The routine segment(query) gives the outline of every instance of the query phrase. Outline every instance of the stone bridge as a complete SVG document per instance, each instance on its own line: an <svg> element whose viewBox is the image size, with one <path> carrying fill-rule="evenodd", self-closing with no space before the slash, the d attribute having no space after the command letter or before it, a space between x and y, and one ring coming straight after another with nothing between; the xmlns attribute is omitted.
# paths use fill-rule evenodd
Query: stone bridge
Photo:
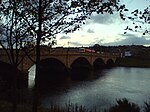
<svg viewBox="0 0 150 112"><path fill-rule="evenodd" d="M97 63L97 65L99 65L98 63L102 63L107 64L110 62L115 63L117 57L119 57L120 56L116 54L106 53L99 53L85 52L81 52L80 53L79 48L56 48L50 49L52 48L43 47L45 48L41 48L41 61L43 60L50 59L54 59L65 65L67 68L71 68L72 65L76 60L81 59L81 61L83 60L90 64L92 66L93 66ZM20 55L19 56L20 61L21 59L21 63L20 63L18 68L22 71L27 73L30 68L30 67L34 65L34 62L30 59L34 60L35 62L36 54L34 49L29 55L31 59L27 56L23 53ZM0 61L2 61L8 63L9 63L8 57L3 49L0 49Z"/></svg>

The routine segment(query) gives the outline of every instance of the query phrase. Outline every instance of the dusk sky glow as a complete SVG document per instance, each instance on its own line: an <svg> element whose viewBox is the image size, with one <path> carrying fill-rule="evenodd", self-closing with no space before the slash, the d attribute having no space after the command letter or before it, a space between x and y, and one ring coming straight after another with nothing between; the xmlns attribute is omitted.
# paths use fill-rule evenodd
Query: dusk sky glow
<svg viewBox="0 0 150 112"><path fill-rule="evenodd" d="M127 34L124 34L124 30L128 25L131 26L132 26L132 22L128 20L125 21L121 20L118 13L114 13L113 15L106 14L100 15L102 14L96 15L98 14L94 14L90 17L92 18L85 21L86 24L82 26L79 31L73 32L75 33L70 33L66 35L64 34L59 34L57 37L57 45L55 46L72 47L91 46L95 44L104 45L114 45L112 46L121 45L133 45L131 44L138 45L150 45L150 35L148 34L144 36L141 34L143 33L127 32ZM128 11L133 11L136 9L142 10L148 6L149 4L150 6L150 1L148 0L121 0L121 3L126 5L126 9L127 8L130 10ZM150 28L148 24L146 28Z"/></svg>

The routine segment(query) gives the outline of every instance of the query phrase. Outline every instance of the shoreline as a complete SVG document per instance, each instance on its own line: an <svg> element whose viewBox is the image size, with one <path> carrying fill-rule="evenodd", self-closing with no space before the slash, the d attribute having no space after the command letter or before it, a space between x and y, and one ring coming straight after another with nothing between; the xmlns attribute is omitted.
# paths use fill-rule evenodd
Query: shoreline
<svg viewBox="0 0 150 112"><path fill-rule="evenodd" d="M119 67L130 67L143 68L150 68L150 59L135 58L133 57L126 57L124 58L118 58L115 63L116 66Z"/></svg>

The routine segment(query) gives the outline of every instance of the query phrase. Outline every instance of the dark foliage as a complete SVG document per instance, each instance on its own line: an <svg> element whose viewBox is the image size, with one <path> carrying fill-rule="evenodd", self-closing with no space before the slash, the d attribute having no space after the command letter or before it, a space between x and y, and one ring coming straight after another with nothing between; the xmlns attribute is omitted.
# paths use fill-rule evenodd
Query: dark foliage
<svg viewBox="0 0 150 112"><path fill-rule="evenodd" d="M150 100L149 102L145 102L144 108L144 112L150 112Z"/></svg>
<svg viewBox="0 0 150 112"><path fill-rule="evenodd" d="M131 12L130 16L126 16L124 19L124 20L127 19L131 21L132 21L133 25L134 26L128 26L123 30L125 30L124 34L125 34L129 31L135 32L139 32L143 34L143 35L150 34L150 31L148 25L149 27L150 21L150 5L143 10L135 9L135 10Z"/></svg>
<svg viewBox="0 0 150 112"><path fill-rule="evenodd" d="M109 109L109 112L140 112L140 109L138 105L134 103L129 102L127 99L123 99L121 100L117 100L117 104Z"/></svg>

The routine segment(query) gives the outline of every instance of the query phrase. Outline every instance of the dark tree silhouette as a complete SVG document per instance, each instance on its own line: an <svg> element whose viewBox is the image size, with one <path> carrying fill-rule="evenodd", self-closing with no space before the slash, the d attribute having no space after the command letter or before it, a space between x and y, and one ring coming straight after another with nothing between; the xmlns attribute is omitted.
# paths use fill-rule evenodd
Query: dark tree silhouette
<svg viewBox="0 0 150 112"><path fill-rule="evenodd" d="M28 40L32 42L34 40L36 43L36 67L35 86L34 103L33 107L33 111L36 112L37 110L38 95L37 97L38 90L38 80L40 57L40 45L44 42L49 43L49 45L51 45L55 44L56 36L57 34L62 33L71 33L79 29L86 19L89 18L92 13L96 13L101 14L106 13L113 14L114 11L118 11L120 14L120 16L123 20L123 11L125 11L128 9L125 9L125 5L120 5L120 4L119 0L66 0L5 0L5 2L2 2L1 6L1 10L5 12L3 17L10 16L13 18L9 20L13 23L11 25L7 24L11 29L15 28L14 29L11 33L12 34L17 34L15 37L15 42L17 43L16 45L23 40ZM12 14L10 14L6 8L11 9ZM17 37L23 37L25 38L21 39L16 38ZM16 6L18 7L13 7ZM3 21L2 24L3 26ZM32 39L29 38L31 37Z"/></svg>
<svg viewBox="0 0 150 112"><path fill-rule="evenodd" d="M27 31L29 30L25 28L25 24L18 16L16 12L19 11L19 7L20 7L19 3L15 2L11 2L6 0L2 2L4 3L0 5L0 46L2 47L6 54L9 61L8 63L9 63L13 66L14 70L13 79L12 77L12 82L13 82L11 86L12 86L12 96L13 106L12 111L15 112L16 110L17 101L16 100L17 95L16 97L17 85L17 79L20 73L18 69L19 66L21 62L24 57L25 56L23 52L25 49L23 50L23 47L27 46L28 41L29 42L31 43L33 40L34 39L29 36L30 32ZM22 57L22 58L19 57L23 56ZM5 5L6 4L8 5Z"/></svg>
<svg viewBox="0 0 150 112"><path fill-rule="evenodd" d="M109 109L109 112L140 112L140 109L138 105L134 103L129 102L128 100L124 98L124 99L117 100L117 104Z"/></svg>
<svg viewBox="0 0 150 112"><path fill-rule="evenodd" d="M73 32L79 29L82 24L84 24L84 20L86 20L93 12L102 13L100 14L106 13L113 14L114 10L116 11L120 11L120 15L122 15L122 12L126 5L120 6L119 1L115 0L110 0L106 1L100 0L91 0L87 1L81 0L74 0L70 1L66 0L53 0L55 1L49 0L42 0L36 1L38 0L33 0L31 1L27 0L25 1L21 1L21 6L20 10L22 11L17 12L21 18L22 19L26 22L26 27L27 25L29 29L32 34L36 39L36 67L35 88L35 93L33 111L36 112L37 110L37 103L38 98L37 94L38 90L38 79L40 56L40 46L41 42L46 42L46 41L50 42L51 45L55 44L55 39L57 34L61 33L65 33L65 34Z"/></svg>
<svg viewBox="0 0 150 112"><path fill-rule="evenodd" d="M150 5L143 10L135 9L135 10L131 12L130 16L126 16L126 18L124 15L124 19L128 19L128 20L132 21L133 25L134 26L128 26L125 28L125 32L123 33L127 33L129 31L135 32L139 32L143 34L143 35L150 34L150 28L149 30L150 20Z"/></svg>

